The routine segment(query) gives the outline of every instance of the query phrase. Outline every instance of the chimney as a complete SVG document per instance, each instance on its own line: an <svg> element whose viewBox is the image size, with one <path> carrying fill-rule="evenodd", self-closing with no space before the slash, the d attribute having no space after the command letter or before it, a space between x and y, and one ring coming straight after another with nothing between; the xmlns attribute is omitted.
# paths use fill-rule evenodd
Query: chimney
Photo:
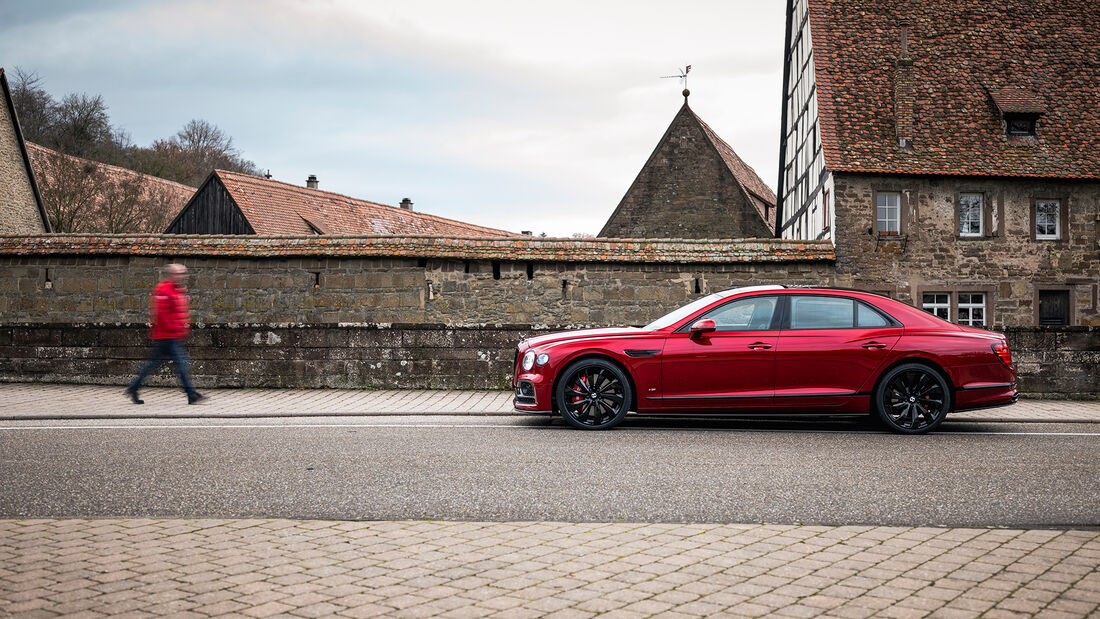
<svg viewBox="0 0 1100 619"><path fill-rule="evenodd" d="M896 131L899 147L907 152L913 149L914 127L913 63L909 55L908 44L908 26L902 26L900 39L901 53L896 63L895 78L895 115Z"/></svg>
<svg viewBox="0 0 1100 619"><path fill-rule="evenodd" d="M318 189L318 180L316 175L310 174L306 182L306 187L313 189Z"/></svg>
<svg viewBox="0 0 1100 619"><path fill-rule="evenodd" d="M410 199L406 197L401 200L400 204L400 208L412 211L413 209L413 203Z"/></svg>

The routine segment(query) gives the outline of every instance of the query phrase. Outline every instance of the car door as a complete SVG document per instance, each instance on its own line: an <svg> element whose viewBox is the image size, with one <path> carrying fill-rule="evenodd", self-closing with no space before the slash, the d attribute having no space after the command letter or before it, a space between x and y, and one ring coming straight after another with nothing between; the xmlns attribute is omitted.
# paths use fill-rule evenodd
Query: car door
<svg viewBox="0 0 1100 619"><path fill-rule="evenodd" d="M661 355L662 394L652 399L660 400L661 409L718 410L767 406L771 402L774 385L774 351L778 337L778 296L762 295L732 300L693 319L668 337ZM695 337L690 334L690 324L705 318L715 321L715 332Z"/></svg>
<svg viewBox="0 0 1100 619"><path fill-rule="evenodd" d="M789 294L785 308L784 328L778 339L775 356L776 370L775 405L785 408L804 408L809 410L842 406L855 396L870 390L870 378L888 356L902 334L902 325L880 311L854 298L836 295L806 294Z"/></svg>

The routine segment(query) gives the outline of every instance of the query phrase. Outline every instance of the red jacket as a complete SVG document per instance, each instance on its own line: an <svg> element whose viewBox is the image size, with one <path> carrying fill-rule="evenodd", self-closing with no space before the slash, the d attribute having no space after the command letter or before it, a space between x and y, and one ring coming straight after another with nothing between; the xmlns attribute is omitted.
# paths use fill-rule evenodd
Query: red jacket
<svg viewBox="0 0 1100 619"><path fill-rule="evenodd" d="M150 339L179 339L188 337L190 328L188 299L181 288L171 281L165 280L156 285L152 293L151 316L152 327L150 333Z"/></svg>

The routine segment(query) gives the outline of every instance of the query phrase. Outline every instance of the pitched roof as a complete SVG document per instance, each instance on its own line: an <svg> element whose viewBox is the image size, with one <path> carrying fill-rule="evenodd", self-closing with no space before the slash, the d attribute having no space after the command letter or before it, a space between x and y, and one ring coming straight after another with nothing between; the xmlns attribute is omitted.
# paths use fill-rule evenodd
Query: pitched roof
<svg viewBox="0 0 1100 619"><path fill-rule="evenodd" d="M104 202L118 198L129 184L133 184L141 209L147 213L140 218L150 229L127 230L127 232L143 232L160 231L165 222L174 218L196 192L194 187L128 169L62 153L32 142L26 142L29 158L48 200L52 185L58 178L72 172L82 172L85 176L93 171L103 176L95 187L96 195L90 197L97 203L89 205L87 215L93 220L84 222L84 230L110 231L97 227L97 213L102 213ZM158 209L164 210L154 214L149 212ZM60 170L63 166L68 167L66 171ZM82 182L87 187L93 186Z"/></svg>
<svg viewBox="0 0 1100 619"><path fill-rule="evenodd" d="M747 226L754 231L744 234L727 234L727 236L771 236L774 229L775 194L750 166L746 164L722 138L690 108L686 96L684 102L633 183L603 227L598 236L603 237L633 226L628 221L638 216L639 200L643 209L650 205L645 201L654 199L653 194L639 197L638 191L645 192L646 180L652 173L666 182L665 191L677 197L697 197L694 192L700 190L700 186L688 186L682 177L668 178L667 175L679 175L677 164L669 167L666 159L673 158L689 160L704 152L696 150L696 130L702 134L724 167L728 170L737 188L752 207L763 226L752 223ZM722 203L707 206L739 219L746 216L732 210L740 207L732 204ZM662 219L668 214L649 212L640 217L658 222L658 230L667 230ZM723 181L717 178L701 180L702 184L715 186L702 189L705 191L716 187ZM685 141L676 139L685 129L690 130L693 138ZM693 170L687 178L702 179ZM659 232L662 237L677 233ZM686 155L679 148L687 148L690 152ZM649 233L634 231L637 236ZM772 216L768 215L768 209L773 209ZM692 161L683 161L690 166Z"/></svg>
<svg viewBox="0 0 1100 619"><path fill-rule="evenodd" d="M518 236L513 233L414 211L353 198L337 193L295 185L271 179L217 169L214 174L220 180L256 233L260 235L298 235L321 234L344 235L429 235L483 237L497 237Z"/></svg>
<svg viewBox="0 0 1100 619"><path fill-rule="evenodd" d="M18 146L34 200L38 210L38 214L44 231L48 232L52 231L50 222L43 203L32 165L21 130L4 69L0 66L0 96L6 109L6 115L10 120L10 124L14 134L15 141Z"/></svg>
<svg viewBox="0 0 1100 619"><path fill-rule="evenodd" d="M106 235L57 234L53 235L0 235L0 256L53 255L126 255L180 257L248 257L259 258L292 256L335 257L388 257L553 262L580 262L713 264L768 262L815 262L835 260L835 251L830 241L797 241L778 239L707 240L653 239L476 238L411 236L271 237L236 235Z"/></svg>
<svg viewBox="0 0 1100 619"><path fill-rule="evenodd" d="M957 0L948 11L939 0L809 0L809 19L826 167L832 170L895 173L1100 178L1100 114L1096 113L1100 84L1100 6L1093 0L1004 0L994 3L976 0ZM900 150L895 130L894 79L902 27L907 26L914 106L914 144L911 152ZM1036 111L1042 110L1036 140L1006 139L1000 111Z"/></svg>
<svg viewBox="0 0 1100 619"><path fill-rule="evenodd" d="M687 104L685 99L685 105L704 130L705 134L717 151L737 182L750 198L754 206L769 229L774 229L774 223L767 215L767 208L774 208L776 204L776 195L767 184L763 182L754 169L746 164L736 153L729 144L716 134L712 128L694 113Z"/></svg>

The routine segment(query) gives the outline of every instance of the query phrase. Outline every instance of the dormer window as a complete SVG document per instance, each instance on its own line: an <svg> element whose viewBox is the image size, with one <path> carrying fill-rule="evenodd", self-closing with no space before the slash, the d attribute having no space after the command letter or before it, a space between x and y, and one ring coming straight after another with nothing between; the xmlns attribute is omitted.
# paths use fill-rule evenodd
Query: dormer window
<svg viewBox="0 0 1100 619"><path fill-rule="evenodd" d="M1037 119L1046 112L1046 107L1040 98L1029 90L1018 88L1004 88L989 92L1001 116L1006 136L1010 138L1032 138L1037 136Z"/></svg>
<svg viewBox="0 0 1100 619"><path fill-rule="evenodd" d="M1013 115L1006 114L1005 119L1007 135L1011 137L1027 137L1036 135L1036 121L1037 117L1012 114Z"/></svg>

